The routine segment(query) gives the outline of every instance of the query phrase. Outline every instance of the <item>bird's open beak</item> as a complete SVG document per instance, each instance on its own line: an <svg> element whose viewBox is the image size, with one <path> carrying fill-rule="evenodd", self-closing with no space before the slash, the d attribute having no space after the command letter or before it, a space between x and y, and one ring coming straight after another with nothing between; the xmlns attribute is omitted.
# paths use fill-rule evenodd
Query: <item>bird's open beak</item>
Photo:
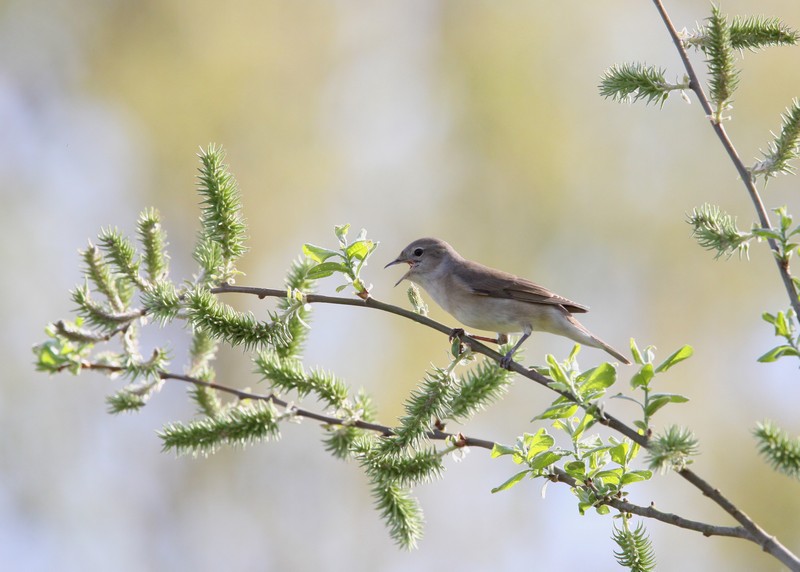
<svg viewBox="0 0 800 572"><path fill-rule="evenodd" d="M403 280L407 278L413 268L413 264L412 261L399 257L386 265L384 269L397 264L401 263L405 263L409 264L409 270L395 283L395 287L400 284Z"/></svg>

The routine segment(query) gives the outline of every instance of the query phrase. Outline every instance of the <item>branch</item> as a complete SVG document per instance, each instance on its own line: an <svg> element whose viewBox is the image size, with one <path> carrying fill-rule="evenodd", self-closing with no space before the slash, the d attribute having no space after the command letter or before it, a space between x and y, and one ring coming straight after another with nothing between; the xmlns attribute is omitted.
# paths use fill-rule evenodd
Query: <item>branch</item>
<svg viewBox="0 0 800 572"><path fill-rule="evenodd" d="M635 514L642 517L655 519L674 526L702 533L705 537L716 536L720 536L740 538L756 542L752 535L743 526L730 527L713 525L687 519L677 515L661 511L657 509L652 505L648 507L644 507L619 499L611 499L606 504L620 511Z"/></svg>
<svg viewBox="0 0 800 572"><path fill-rule="evenodd" d="M181 381L201 387L217 390L234 396L240 399L267 401L282 407L291 415L315 420L324 425L347 425L389 436L394 434L394 429L385 425L358 420L349 421L336 417L319 413L295 406L271 393L267 394L254 393L180 374L160 370L159 379ZM672 514L659 511L652 506L644 507L619 499L609 499L601 504L606 504L622 512L632 513L647 518L658 520L674 526L700 532L707 536L723 536L744 538L754 540L744 527L725 527L694 521ZM494 449L496 442L435 429L427 432L427 437L432 440L442 441L449 440L457 447L474 447L490 450ZM555 468L551 480L564 483L573 488L584 486L561 469ZM85 361L80 364L83 369L113 372L123 371L123 367Z"/></svg>
<svg viewBox="0 0 800 572"><path fill-rule="evenodd" d="M705 536L721 536L741 538L754 541L752 536L743 526L731 527L719 526L691 520L669 513L658 510L653 505L646 507L634 504L619 498L612 498L603 500L602 504L608 505L622 512L636 514L643 517L655 519L674 526L700 532ZM573 487L581 486L576 479L559 468L554 468L552 480L565 483Z"/></svg>
<svg viewBox="0 0 800 572"><path fill-rule="evenodd" d="M747 190L758 216L761 227L767 230L773 229L766 209L757 190L752 176L740 157L722 124L713 120L714 112L710 102L700 82L681 39L663 5L662 0L653 0L656 7L668 31L679 54L690 79L690 89L696 94L706 116L727 153ZM768 237L767 242L774 255L775 261L791 304L796 314L800 317L800 299L791 277L788 261L781 258L779 246L774 239Z"/></svg>
<svg viewBox="0 0 800 572"><path fill-rule="evenodd" d="M312 294L304 295L304 300L308 303L319 303L370 308L401 316L450 336L454 330L446 325L406 309L379 301L372 297L365 299L349 298ZM640 434L633 428L611 415L598 411L592 411L598 418L598 422L615 430L640 445L648 448L648 438ZM276 297L283 298L287 297L287 291L275 289L235 286L224 284L210 290L213 294L230 293L241 293L255 295L262 299L266 297ZM553 389L549 384L553 381L547 377L516 362L511 362L509 369L570 400L575 399L570 394ZM469 347L474 353L479 353L499 362L504 356L471 337L467 336L460 340Z"/></svg>
<svg viewBox="0 0 800 572"><path fill-rule="evenodd" d="M161 380L178 380L198 386L216 390L232 395L240 399L245 399L271 402L286 409L291 415L312 419L326 425L347 425L374 432L387 436L394 434L394 430L389 426L358 420L351 421L332 416L322 414L293 405L271 393L269 394L254 393L180 374L163 371L159 371L158 375ZM477 447L492 450L496 442L483 439L468 437L460 433L456 434L436 429L426 433L428 439L437 440L443 440L452 439L457 447ZM124 367L85 361L81 363L81 369L115 372L123 371ZM67 368L63 365L62 370Z"/></svg>
<svg viewBox="0 0 800 572"><path fill-rule="evenodd" d="M758 216L762 228L769 230L773 229L766 210L750 173L742 161L721 123L712 120L713 110L688 56L687 52L661 0L652 0L662 19L682 60L690 80L690 87L697 96L706 115L710 120L711 125L729 156L747 190ZM792 570L800 570L800 560L761 528L745 514L739 510L718 491L690 470L684 469L678 473L690 482L737 520L753 535L752 541L758 543L767 552L773 555ZM766 240L773 252L776 264L791 304L796 313L800 317L800 301L790 273L788 260L782 259L777 242L770 238Z"/></svg>
<svg viewBox="0 0 800 572"><path fill-rule="evenodd" d="M769 535L748 516L740 510L720 492L690 470L684 469L677 473L691 483L742 525L748 534L737 534L736 536L748 539L758 544L767 552L773 555L791 569L800 571L800 560L773 537ZM303 297L306 303L320 303L372 308L404 317L448 335L452 335L453 329L431 319L402 308L379 301L371 297L364 299L338 297L312 294ZM597 411L598 421L622 434L646 449L650 448L649 438L643 435L616 418L601 411ZM255 295L262 299L266 297L287 297L288 293L284 290L235 286L224 284L219 287L210 289L213 294L230 293L241 293ZM570 395L556 390L549 386L551 380L535 371L527 369L513 360L509 367L512 371L568 398L573 399ZM482 354L499 362L503 356L497 352L470 337L463 337L462 342L468 345L472 351ZM690 526L692 530L704 531Z"/></svg>

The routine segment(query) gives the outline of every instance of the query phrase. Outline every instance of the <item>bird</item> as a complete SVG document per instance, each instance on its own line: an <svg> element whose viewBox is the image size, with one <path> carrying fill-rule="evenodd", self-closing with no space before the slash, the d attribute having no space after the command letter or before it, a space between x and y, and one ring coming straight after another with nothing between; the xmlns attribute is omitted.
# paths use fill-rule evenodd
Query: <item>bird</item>
<svg viewBox="0 0 800 572"><path fill-rule="evenodd" d="M409 264L409 270L397 281L396 286L406 279L424 289L437 304L463 324L471 328L497 332L497 339L473 335L473 338L502 344L508 342L508 334L521 332L522 336L500 361L500 366L509 369L513 355L534 331L542 331L566 337L578 343L603 350L624 364L630 364L629 360L618 351L586 329L572 314L587 313L588 307L572 301L526 279L464 258L448 243L440 239L427 237L413 241L404 248L398 257L383 268L403 263Z"/></svg>

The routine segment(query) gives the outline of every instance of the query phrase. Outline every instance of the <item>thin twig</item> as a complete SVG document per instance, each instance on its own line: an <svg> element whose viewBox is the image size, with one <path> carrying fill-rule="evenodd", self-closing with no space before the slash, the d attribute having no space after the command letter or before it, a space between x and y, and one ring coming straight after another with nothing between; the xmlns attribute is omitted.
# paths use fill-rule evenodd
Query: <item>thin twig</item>
<svg viewBox="0 0 800 572"><path fill-rule="evenodd" d="M198 386L217 390L234 396L241 400L268 401L285 408L289 413L296 416L315 420L325 425L347 425L374 432L387 436L394 434L394 430L389 426L358 420L347 420L298 407L284 400L272 393L268 394L250 392L223 385L186 375L159 370L158 375L161 380L179 380ZM433 440L443 440L452 439L456 446L461 447L469 446L492 450L496 442L483 439L466 436L460 433L456 434L435 429L427 432L427 437ZM119 372L125 369L121 366L83 361L81 365L81 369ZM65 364L59 371L68 368Z"/></svg>
<svg viewBox="0 0 800 572"><path fill-rule="evenodd" d="M757 214L762 228L772 230L772 226L766 209L755 185L753 178L740 157L722 124L712 119L713 111L683 44L661 0L653 0L679 54L690 79L690 87L697 96L703 109L711 125L730 158L748 192ZM769 535L718 491L690 470L684 469L678 473L690 482L743 525L753 536L752 540L793 570L800 570L800 560L773 537ZM791 304L796 314L800 317L800 301L790 273L788 261L782 259L777 242L770 238L767 243L773 252L777 267Z"/></svg>
<svg viewBox="0 0 800 572"><path fill-rule="evenodd" d="M690 79L690 89L695 93L708 120L726 151L747 190L756 211L761 227L766 230L773 230L767 210L764 205L751 174L740 157L722 124L713 120L714 113L710 102L700 82L679 35L665 9L661 0L653 0L656 7L672 39ZM796 315L800 316L800 298L794 285L789 268L789 262L781 258L779 245L770 237L767 242L774 255L775 261L788 296Z"/></svg>
<svg viewBox="0 0 800 572"><path fill-rule="evenodd" d="M691 520L656 509L654 505L647 507L633 504L621 498L610 498L602 500L600 504L608 505L622 512L632 513L644 517L661 521L671 525L699 532L706 536L721 536L741 538L753 541L752 534L742 526L733 527L719 526ZM561 469L554 467L551 479L555 481L562 482L574 487L581 486L576 479Z"/></svg>

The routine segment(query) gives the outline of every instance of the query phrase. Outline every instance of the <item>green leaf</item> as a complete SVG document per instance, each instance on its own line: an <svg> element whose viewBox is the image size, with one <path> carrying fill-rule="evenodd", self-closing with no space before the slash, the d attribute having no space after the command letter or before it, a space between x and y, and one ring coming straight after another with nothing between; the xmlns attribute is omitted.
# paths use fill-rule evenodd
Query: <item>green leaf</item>
<svg viewBox="0 0 800 572"><path fill-rule="evenodd" d="M604 484L610 484L616 486L620 484L623 472L621 468L616 468L614 469L601 471L595 474L594 478L600 479Z"/></svg>
<svg viewBox="0 0 800 572"><path fill-rule="evenodd" d="M645 416L651 416L661 408L668 403L683 403L689 401L687 397L677 394L656 393L651 395L646 408L645 409Z"/></svg>
<svg viewBox="0 0 800 572"><path fill-rule="evenodd" d="M644 407L642 403L638 400L634 398L625 395L621 393L611 396L611 398L621 399L633 402L643 408Z"/></svg>
<svg viewBox="0 0 800 572"><path fill-rule="evenodd" d="M374 242L371 240L361 240L351 244L346 248L345 253L347 257L354 258L358 260L364 260L369 253L374 249Z"/></svg>
<svg viewBox="0 0 800 572"><path fill-rule="evenodd" d="M631 353L634 359L634 363L640 365L644 365L644 360L640 351L634 339L635 338L630 338L630 347Z"/></svg>
<svg viewBox="0 0 800 572"><path fill-rule="evenodd" d="M529 460L528 464L531 469L537 471L541 470L549 466L570 453L567 452L555 452L550 450L539 453Z"/></svg>
<svg viewBox="0 0 800 572"><path fill-rule="evenodd" d="M339 240L343 245L346 244L346 236L350 228L350 224L346 224L342 225L335 225L334 230L335 234Z"/></svg>
<svg viewBox="0 0 800 572"><path fill-rule="evenodd" d="M339 252L335 251L308 243L303 245L303 254L315 262L321 263L333 256L340 256Z"/></svg>
<svg viewBox="0 0 800 572"><path fill-rule="evenodd" d="M314 280L323 278L331 275L336 272L347 273L348 270L346 266L341 263L335 262L322 262L313 267L308 271L307 276L310 279Z"/></svg>
<svg viewBox="0 0 800 572"><path fill-rule="evenodd" d="M548 364L550 372L550 377L557 382L563 383L569 388L569 379L566 373L561 366L557 361L553 355L549 354L545 357Z"/></svg>
<svg viewBox="0 0 800 572"><path fill-rule="evenodd" d="M551 381L547 383L550 388L558 392L563 392L571 395L572 389L567 383L555 381ZM548 375L548 373L544 373L543 375Z"/></svg>
<svg viewBox="0 0 800 572"><path fill-rule="evenodd" d="M586 396L594 393L598 391L602 392L616 382L616 369L608 363L602 363L601 365L586 372L578 377L579 387L579 392L581 396Z"/></svg>
<svg viewBox="0 0 800 572"><path fill-rule="evenodd" d="M497 487L494 488L490 491L493 493L504 491L512 487L522 480L526 475L530 473L530 469L526 469L516 474Z"/></svg>
<svg viewBox="0 0 800 572"><path fill-rule="evenodd" d="M548 434L544 428L540 428L535 434L525 434L523 437L523 442L527 450L527 459L529 460L538 453L548 449L555 444L554 438Z"/></svg>
<svg viewBox="0 0 800 572"><path fill-rule="evenodd" d="M595 507L597 514L601 515L605 515L609 514L610 510L610 508L606 505L599 505Z"/></svg>
<svg viewBox="0 0 800 572"><path fill-rule="evenodd" d="M648 417L652 416L652 415L669 402L669 398L662 397L660 398L651 398L645 408L645 415Z"/></svg>
<svg viewBox="0 0 800 572"><path fill-rule="evenodd" d="M622 476L621 483L622 486L635 482L645 481L652 478L652 471L646 470L638 470L634 471L627 472Z"/></svg>
<svg viewBox="0 0 800 572"><path fill-rule="evenodd" d="M495 443L491 452L491 458L496 458L504 455L513 454L517 451L515 448L507 446L497 443Z"/></svg>
<svg viewBox="0 0 800 572"><path fill-rule="evenodd" d="M667 393L654 393L650 395L650 399L657 398L667 398L668 402L677 403L684 403L689 401L689 398L679 394Z"/></svg>
<svg viewBox="0 0 800 572"><path fill-rule="evenodd" d="M655 372L658 373L664 372L683 360L687 359L693 355L693 349L690 345L685 345L664 360L656 369Z"/></svg>
<svg viewBox="0 0 800 572"><path fill-rule="evenodd" d="M565 472L574 478L584 480L586 476L586 469L584 461L573 461L566 464L564 467Z"/></svg>
<svg viewBox="0 0 800 572"><path fill-rule="evenodd" d="M622 442L617 445L609 450L612 461L621 466L625 466L627 462L627 452L630 446L627 442Z"/></svg>
<svg viewBox="0 0 800 572"><path fill-rule="evenodd" d="M782 243L783 238L782 234L777 230L754 227L751 232L754 235L760 238L765 239L772 239Z"/></svg>
<svg viewBox="0 0 800 572"><path fill-rule="evenodd" d="M573 433L572 438L574 442L578 440L582 436L585 431L594 425L597 421L595 417L591 413L586 413L583 417Z"/></svg>
<svg viewBox="0 0 800 572"><path fill-rule="evenodd" d="M575 414L578 408L577 404L567 402L565 403L560 403L552 405L541 414L533 418L533 420L550 419L559 419L568 418Z"/></svg>
<svg viewBox="0 0 800 572"><path fill-rule="evenodd" d="M788 345L782 345L776 347L759 357L757 361L763 363L773 362L782 357L787 356L800 356L797 349Z"/></svg>
<svg viewBox="0 0 800 572"><path fill-rule="evenodd" d="M647 387L649 383L654 376L654 370L652 364L647 363L632 377L630 383L632 388Z"/></svg>
<svg viewBox="0 0 800 572"><path fill-rule="evenodd" d="M789 329L784 312L779 312L776 317L775 326L775 331L776 335L780 336L785 337L789 334Z"/></svg>

